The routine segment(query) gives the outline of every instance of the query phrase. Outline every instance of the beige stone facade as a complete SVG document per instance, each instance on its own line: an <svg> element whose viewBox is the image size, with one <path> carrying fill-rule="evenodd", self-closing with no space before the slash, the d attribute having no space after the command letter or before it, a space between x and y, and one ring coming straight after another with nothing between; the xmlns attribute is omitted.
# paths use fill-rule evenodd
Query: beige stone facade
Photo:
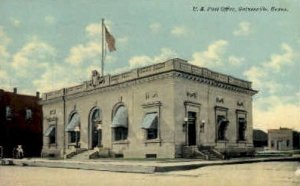
<svg viewBox="0 0 300 186"><path fill-rule="evenodd" d="M96 147L107 149L116 157L137 158L155 157L160 158L171 158L182 157L184 146L211 147L221 152L234 153L248 153L253 150L252 129L252 96L257 92L250 87L252 83L192 65L181 59L172 59L165 62L133 70L117 75L107 75L102 77L95 71L92 78L80 85L43 94L42 104L44 117L44 140L42 154L46 156L53 156L64 157L73 151L75 146L82 149L92 149Z"/></svg>

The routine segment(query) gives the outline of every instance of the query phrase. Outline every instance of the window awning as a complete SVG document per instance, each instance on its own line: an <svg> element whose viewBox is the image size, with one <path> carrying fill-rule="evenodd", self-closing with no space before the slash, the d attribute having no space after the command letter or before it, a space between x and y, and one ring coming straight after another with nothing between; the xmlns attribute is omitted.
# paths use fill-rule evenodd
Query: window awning
<svg viewBox="0 0 300 186"><path fill-rule="evenodd" d="M122 107L119 107L114 117L113 116L112 126L110 126L114 128L119 127L123 127L127 128L128 126L128 114L127 110L124 106L120 106Z"/></svg>
<svg viewBox="0 0 300 186"><path fill-rule="evenodd" d="M51 126L46 130L47 131L43 134L47 137L54 135L56 134L54 134L55 130L55 126Z"/></svg>
<svg viewBox="0 0 300 186"><path fill-rule="evenodd" d="M66 128L65 131L75 131L73 130L77 127L79 127L80 123L80 118L79 114L74 114L76 115L73 115Z"/></svg>
<svg viewBox="0 0 300 186"><path fill-rule="evenodd" d="M221 119L220 119L218 123L219 125L224 124L228 124L229 122L229 120L224 118L223 118Z"/></svg>
<svg viewBox="0 0 300 186"><path fill-rule="evenodd" d="M239 118L239 123L243 123L246 124L247 122L245 118Z"/></svg>
<svg viewBox="0 0 300 186"><path fill-rule="evenodd" d="M156 113L149 113L147 114L146 114L143 120L141 127L144 129L157 129L157 124L158 114Z"/></svg>

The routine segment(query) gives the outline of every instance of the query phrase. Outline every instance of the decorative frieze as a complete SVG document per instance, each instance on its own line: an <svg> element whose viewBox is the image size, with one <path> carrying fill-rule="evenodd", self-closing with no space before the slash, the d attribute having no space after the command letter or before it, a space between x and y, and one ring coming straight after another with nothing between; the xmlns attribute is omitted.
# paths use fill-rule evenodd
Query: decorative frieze
<svg viewBox="0 0 300 186"><path fill-rule="evenodd" d="M216 103L220 103L224 104L224 98L220 96L217 96L216 99Z"/></svg>
<svg viewBox="0 0 300 186"><path fill-rule="evenodd" d="M150 92L146 92L145 94L145 98L148 99L153 99L158 97L158 95L157 91L152 91Z"/></svg>
<svg viewBox="0 0 300 186"><path fill-rule="evenodd" d="M192 98L197 99L198 95L197 92L194 92L188 91L187 90L186 95L188 98Z"/></svg>
<svg viewBox="0 0 300 186"><path fill-rule="evenodd" d="M155 107L159 107L163 104L159 101L154 101L156 102L151 102L143 104L142 105L143 108Z"/></svg>
<svg viewBox="0 0 300 186"><path fill-rule="evenodd" d="M47 117L46 120L50 123L56 123L58 119L58 117L54 116L50 116L52 117Z"/></svg>
<svg viewBox="0 0 300 186"><path fill-rule="evenodd" d="M242 101L237 101L237 106L240 107L244 107L244 102Z"/></svg>
<svg viewBox="0 0 300 186"><path fill-rule="evenodd" d="M51 114L49 115L55 115L56 114L56 110L54 109L52 111L51 109L49 113Z"/></svg>

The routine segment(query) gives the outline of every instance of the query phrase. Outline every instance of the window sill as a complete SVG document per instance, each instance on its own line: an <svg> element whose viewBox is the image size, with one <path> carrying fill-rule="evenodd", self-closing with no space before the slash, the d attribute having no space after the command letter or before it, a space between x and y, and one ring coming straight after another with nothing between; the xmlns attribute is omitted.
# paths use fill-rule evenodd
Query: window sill
<svg viewBox="0 0 300 186"><path fill-rule="evenodd" d="M161 143L161 139L151 139L147 140L143 140L145 141L143 142L147 144L148 143Z"/></svg>
<svg viewBox="0 0 300 186"><path fill-rule="evenodd" d="M127 140L120 140L116 141L113 141L113 144L129 144L129 141Z"/></svg>
<svg viewBox="0 0 300 186"><path fill-rule="evenodd" d="M217 143L228 143L230 141L226 140L217 140Z"/></svg>
<svg viewBox="0 0 300 186"><path fill-rule="evenodd" d="M52 143L50 144L49 142L48 147L49 148L56 148L57 147L57 143Z"/></svg>
<svg viewBox="0 0 300 186"><path fill-rule="evenodd" d="M68 143L68 146L76 146L76 143Z"/></svg>
<svg viewBox="0 0 300 186"><path fill-rule="evenodd" d="M246 145L247 141L245 140L237 140L237 143L245 143Z"/></svg>

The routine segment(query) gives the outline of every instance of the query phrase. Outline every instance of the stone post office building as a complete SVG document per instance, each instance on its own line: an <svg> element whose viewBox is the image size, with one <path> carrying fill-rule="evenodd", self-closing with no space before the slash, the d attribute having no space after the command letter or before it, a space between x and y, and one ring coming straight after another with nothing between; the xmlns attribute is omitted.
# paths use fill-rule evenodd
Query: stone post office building
<svg viewBox="0 0 300 186"><path fill-rule="evenodd" d="M189 64L186 60L176 58L160 63L145 67L135 69L121 74L100 76L97 71L93 71L92 79L79 85L43 94L42 104L44 117L43 121L44 133L42 156L50 156L63 157L79 149L108 149L115 157L136 158L172 158L183 157L185 152L193 152L184 149L197 149L201 155L201 149L208 147L222 153L228 153L247 154L253 152L252 127L252 96L258 92L251 88L251 82L246 81Z"/></svg>

